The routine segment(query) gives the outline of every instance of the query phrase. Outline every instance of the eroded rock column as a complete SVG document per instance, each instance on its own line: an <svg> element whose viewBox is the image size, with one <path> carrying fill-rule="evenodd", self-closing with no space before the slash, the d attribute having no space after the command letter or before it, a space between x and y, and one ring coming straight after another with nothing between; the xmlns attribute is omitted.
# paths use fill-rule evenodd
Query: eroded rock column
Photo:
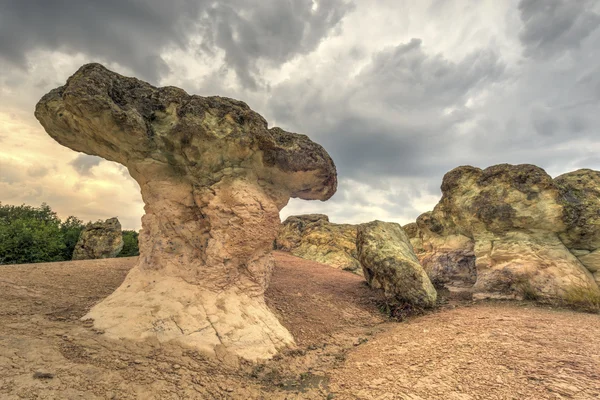
<svg viewBox="0 0 600 400"><path fill-rule="evenodd" d="M269 358L280 348L293 343L293 338L266 306L263 296L274 265L270 249L279 229L279 210L286 205L290 197L326 200L334 194L337 184L335 166L323 148L301 135L286 132L278 128L268 129L265 120L241 102L226 98L191 96L176 87L157 88L133 78L127 78L107 70L98 63L82 67L66 84L43 97L36 109L36 116L51 136L64 146L125 164L140 186L146 212L142 219L139 262L116 291L93 308L85 318L92 318L96 328L104 330L107 336L120 339L142 340L152 338L162 342L174 340L209 353L231 353L249 359Z"/></svg>

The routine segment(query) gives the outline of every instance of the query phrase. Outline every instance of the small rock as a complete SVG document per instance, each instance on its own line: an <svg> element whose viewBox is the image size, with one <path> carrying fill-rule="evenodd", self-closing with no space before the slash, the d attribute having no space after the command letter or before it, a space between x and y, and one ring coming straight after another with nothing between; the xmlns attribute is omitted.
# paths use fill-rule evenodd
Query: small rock
<svg viewBox="0 0 600 400"><path fill-rule="evenodd" d="M53 373L47 372L36 371L33 375L33 378L36 379L52 379L56 376Z"/></svg>
<svg viewBox="0 0 600 400"><path fill-rule="evenodd" d="M111 258L116 257L118 253L122 250L124 244L122 234L121 225L116 217L108 219L104 222L100 221L87 225L82 231L73 253L72 260L83 260L92 259Z"/></svg>

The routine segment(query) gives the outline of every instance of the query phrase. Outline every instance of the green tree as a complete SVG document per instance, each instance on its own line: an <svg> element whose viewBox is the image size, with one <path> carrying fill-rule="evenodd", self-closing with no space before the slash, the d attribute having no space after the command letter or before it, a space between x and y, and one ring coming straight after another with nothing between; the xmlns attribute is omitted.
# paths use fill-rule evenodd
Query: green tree
<svg viewBox="0 0 600 400"><path fill-rule="evenodd" d="M39 208L25 205L16 206L12 205L3 205L0 201L0 221L9 222L20 219L32 219L55 223L60 223L60 220L55 212L46 203L42 203Z"/></svg>
<svg viewBox="0 0 600 400"><path fill-rule="evenodd" d="M124 244L123 248L117 257L130 257L139 255L138 238L138 232L131 230L123 230L123 238Z"/></svg>
<svg viewBox="0 0 600 400"><path fill-rule="evenodd" d="M63 252L63 260L71 260L73 253L75 247L79 239L81 232L85 227L83 221L78 218L73 216L69 216L65 221L61 223L60 228L64 244L65 242L65 248Z"/></svg>
<svg viewBox="0 0 600 400"><path fill-rule="evenodd" d="M60 227L60 220L47 204L43 203L39 208L23 205L19 206L5 205L0 204L0 264L27 263L50 261L59 261L63 260L65 245Z"/></svg>
<svg viewBox="0 0 600 400"><path fill-rule="evenodd" d="M71 260L74 249L85 226L82 220L74 216L69 216L63 223L56 214L45 202L39 207L23 205L18 206L10 205L3 205L0 201L0 264L12 264L63 261ZM127 257L139 255L138 240L138 232L126 229L123 233L124 247L118 257Z"/></svg>

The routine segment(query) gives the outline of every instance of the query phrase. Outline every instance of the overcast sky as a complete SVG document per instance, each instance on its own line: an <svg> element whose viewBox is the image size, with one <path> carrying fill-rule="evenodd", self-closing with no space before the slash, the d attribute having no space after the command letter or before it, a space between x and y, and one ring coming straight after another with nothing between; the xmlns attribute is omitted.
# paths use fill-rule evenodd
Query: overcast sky
<svg viewBox="0 0 600 400"><path fill-rule="evenodd" d="M328 202L292 200L281 216L312 212L327 213L332 221L356 223L377 219L407 223L434 206L440 198L439 186L444 173L460 164L484 167L500 163L531 163L543 167L553 176L579 168L600 169L600 0L169 0L0 0L0 203L50 204L63 218L72 214L88 221L118 216L124 228L139 229L143 208L139 188L122 166L64 148L52 140L35 120L32 110L42 94L60 85L85 62L100 62L119 73L136 76L156 85L174 85L198 95L221 95L243 100L275 126L306 134L326 148L338 166L339 192Z"/></svg>

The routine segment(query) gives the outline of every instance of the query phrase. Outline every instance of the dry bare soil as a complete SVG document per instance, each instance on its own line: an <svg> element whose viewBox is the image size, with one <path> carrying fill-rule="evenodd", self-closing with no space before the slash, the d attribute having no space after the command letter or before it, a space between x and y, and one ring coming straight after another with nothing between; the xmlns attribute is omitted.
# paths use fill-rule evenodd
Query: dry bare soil
<svg viewBox="0 0 600 400"><path fill-rule="evenodd" d="M297 348L287 350L270 362L256 363L215 360L176 345L153 342L138 343L109 340L80 319L92 305L112 292L121 282L135 262L135 258L0 267L0 399L361 399L600 399L600 316L512 303L450 303L435 312L400 323L387 321L379 311L377 294L370 291L357 275L276 252L277 266L267 296L268 304L297 339Z"/></svg>

